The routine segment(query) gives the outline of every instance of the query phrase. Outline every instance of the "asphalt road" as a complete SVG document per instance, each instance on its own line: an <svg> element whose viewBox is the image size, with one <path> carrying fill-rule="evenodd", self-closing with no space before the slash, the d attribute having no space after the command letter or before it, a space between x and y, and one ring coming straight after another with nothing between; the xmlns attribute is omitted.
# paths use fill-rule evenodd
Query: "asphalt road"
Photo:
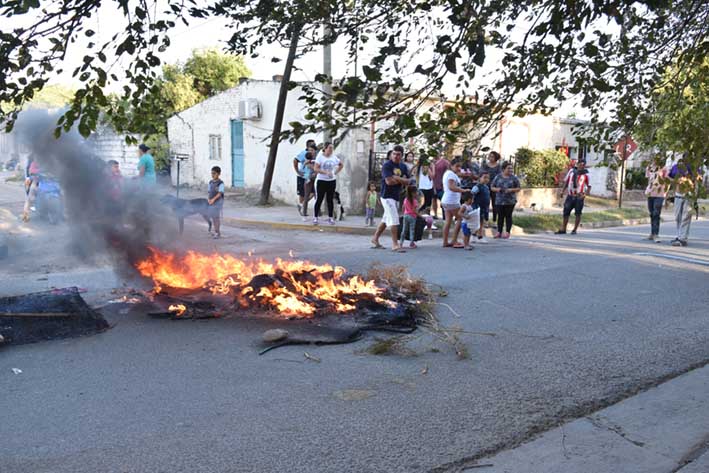
<svg viewBox="0 0 709 473"><path fill-rule="evenodd" d="M373 262L407 265L412 272L446 288L448 296L441 299L461 316L440 305L438 315L445 324L482 334L463 335L471 358L459 361L448 347L425 335L411 344L416 356L373 356L362 353L372 338L349 345L318 347L285 347L260 357L256 352L262 328L239 319L173 322L119 314L109 316L114 328L96 336L7 348L0 350L0 468L3 473L28 472L397 472L456 471L477 456L517 444L565 420L587 414L709 360L709 223L694 221L688 248L642 242L647 226L582 232L578 237L542 235L495 242L471 252L439 248L437 242L424 242L418 250L399 255L368 249L367 237L229 229L217 250L285 256L290 248L299 256L335 263L360 272ZM88 299L98 301L122 279L103 266L49 267L34 273L15 260L0 268L2 294L79 282L89 288ZM185 238L199 248L215 248L195 224ZM323 361L317 363L304 358L304 350ZM37 226L35 239L47 231Z"/></svg>

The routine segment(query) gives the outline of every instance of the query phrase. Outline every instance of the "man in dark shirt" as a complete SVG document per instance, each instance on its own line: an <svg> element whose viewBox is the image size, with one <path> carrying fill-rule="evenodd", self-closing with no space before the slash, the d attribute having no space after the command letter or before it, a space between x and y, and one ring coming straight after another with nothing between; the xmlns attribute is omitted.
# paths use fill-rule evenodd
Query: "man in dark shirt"
<svg viewBox="0 0 709 473"><path fill-rule="evenodd" d="M415 181L409 178L408 168L401 162L404 152L403 146L396 145L391 154L391 158L383 163L382 168L381 200L384 210L382 221L377 228L372 240L372 248L383 248L379 241L380 237L388 225L391 229L392 245L392 250L396 252L405 252L399 245L398 232L399 217L398 212L399 200L403 187Z"/></svg>

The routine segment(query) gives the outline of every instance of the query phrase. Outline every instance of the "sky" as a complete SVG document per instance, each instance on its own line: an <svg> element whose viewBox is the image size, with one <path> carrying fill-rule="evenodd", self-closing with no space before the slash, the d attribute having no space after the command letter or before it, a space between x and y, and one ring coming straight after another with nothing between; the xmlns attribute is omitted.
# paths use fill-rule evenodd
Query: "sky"
<svg viewBox="0 0 709 473"><path fill-rule="evenodd" d="M189 25L184 25L180 21L170 35L171 45L166 52L160 56L164 63L185 62L195 49L213 48L222 49L226 47L226 41L230 36L227 20L220 18L208 18L206 19L193 19ZM246 62L254 79L269 80L275 75L282 74L288 49L273 44L261 47L257 58L246 57ZM122 13L117 10L115 1L104 1L99 11L90 18L84 27L95 30L96 35L90 39L101 45L115 34L120 32L125 23ZM92 52L86 47L88 40L82 36L80 40L70 46L63 73L53 77L50 82L71 86L79 86L79 81L72 76L73 69L82 63L82 58ZM298 81L311 81L322 68L322 52L318 49L298 59L291 80ZM345 51L344 44L334 44L333 48L332 60L333 76L338 78L355 72L346 55L339 53ZM493 73L499 66L502 53L488 48L485 64L477 77L482 78L487 73ZM564 116L573 113L580 118L584 115L583 110L579 110L571 103L565 103L556 114ZM443 93L450 96L456 94L455 84L452 79L443 86ZM0 21L0 28L4 30L13 25L4 16ZM121 90L122 82L109 85L109 91L114 92ZM522 22L516 29L521 33L526 30ZM271 57L278 57L284 60L276 63L271 61ZM372 51L364 51L363 58L371 57ZM119 63L113 67L119 70L123 64ZM159 9L166 2L158 2Z"/></svg>

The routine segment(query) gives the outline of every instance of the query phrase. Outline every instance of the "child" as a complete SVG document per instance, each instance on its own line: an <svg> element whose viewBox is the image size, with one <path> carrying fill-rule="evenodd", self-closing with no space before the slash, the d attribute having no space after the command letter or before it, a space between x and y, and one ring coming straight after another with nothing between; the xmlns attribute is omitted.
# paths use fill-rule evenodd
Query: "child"
<svg viewBox="0 0 709 473"><path fill-rule="evenodd" d="M473 232L479 230L480 219L479 217L480 213L479 209L475 208L473 202L474 198L472 193L468 191L462 193L461 199L463 202L459 212L463 221L461 227L464 237L464 249L469 250L473 250L473 248L470 244L470 238Z"/></svg>
<svg viewBox="0 0 709 473"><path fill-rule="evenodd" d="M488 172L482 172L479 177L478 183L473 187L472 192L474 197L473 204L473 208L480 208L480 227L476 232L478 243L486 244L487 240L484 235L484 229L489 219L490 195L489 181L490 177Z"/></svg>
<svg viewBox="0 0 709 473"><path fill-rule="evenodd" d="M374 225L374 215L378 198L378 194L376 190L376 185L374 182L370 182L369 186L369 190L367 194L366 209L366 216L365 225L370 227Z"/></svg>
<svg viewBox="0 0 709 473"><path fill-rule="evenodd" d="M400 246L402 246L404 241L407 230L408 230L410 243L409 247L413 249L418 247L415 243L415 231L416 221L418 216L417 209L418 208L417 189L416 185L409 185L406 189L406 196L403 202L403 224L400 237Z"/></svg>
<svg viewBox="0 0 709 473"><path fill-rule="evenodd" d="M214 166L211 170L211 176L212 178L209 183L208 194L208 203L210 207L209 215L212 221L214 229L213 239L217 239L221 238L220 229L220 217L223 206L224 194L224 182L220 179L221 169L219 166Z"/></svg>

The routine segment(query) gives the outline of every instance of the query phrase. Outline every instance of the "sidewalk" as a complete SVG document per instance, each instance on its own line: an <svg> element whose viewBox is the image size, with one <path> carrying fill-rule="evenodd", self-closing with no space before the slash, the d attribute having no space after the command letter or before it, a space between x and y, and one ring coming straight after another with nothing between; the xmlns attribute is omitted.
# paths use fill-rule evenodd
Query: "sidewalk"
<svg viewBox="0 0 709 473"><path fill-rule="evenodd" d="M709 366L705 365L612 406L549 431L529 443L487 458L479 459L462 467L462 471L483 471L491 473L709 473Z"/></svg>
<svg viewBox="0 0 709 473"><path fill-rule="evenodd" d="M312 215L308 217L306 221L299 215L296 207L283 206L263 207L246 207L232 208L227 201L223 213L223 223L238 226L260 227L274 229L311 231L341 233L360 235L373 235L375 227L364 226L365 220L364 216L345 216L344 220L336 222L336 225L328 225L327 216L319 218L321 222L318 226L312 224Z"/></svg>
<svg viewBox="0 0 709 473"><path fill-rule="evenodd" d="M237 226L259 227L273 229L327 232L360 235L372 235L375 227L364 226L364 216L350 216L346 215L344 220L338 222L334 225L329 225L326 217L320 219L321 223L316 226L312 224L312 215L305 221L298 213L296 207L283 206L263 207L252 206L248 207L234 207L227 201L223 213L223 220L225 224ZM601 228L645 224L651 223L649 217L618 220L612 220L600 222L588 222L583 224L583 228ZM433 223L439 228L433 231L434 238L440 236L443 221L439 219ZM512 235L519 235L526 234L521 227L513 226ZM515 217L523 215L530 215L529 211L524 213L515 214ZM669 215L664 215L663 220L669 220ZM375 221L375 226L380 222L378 217Z"/></svg>

